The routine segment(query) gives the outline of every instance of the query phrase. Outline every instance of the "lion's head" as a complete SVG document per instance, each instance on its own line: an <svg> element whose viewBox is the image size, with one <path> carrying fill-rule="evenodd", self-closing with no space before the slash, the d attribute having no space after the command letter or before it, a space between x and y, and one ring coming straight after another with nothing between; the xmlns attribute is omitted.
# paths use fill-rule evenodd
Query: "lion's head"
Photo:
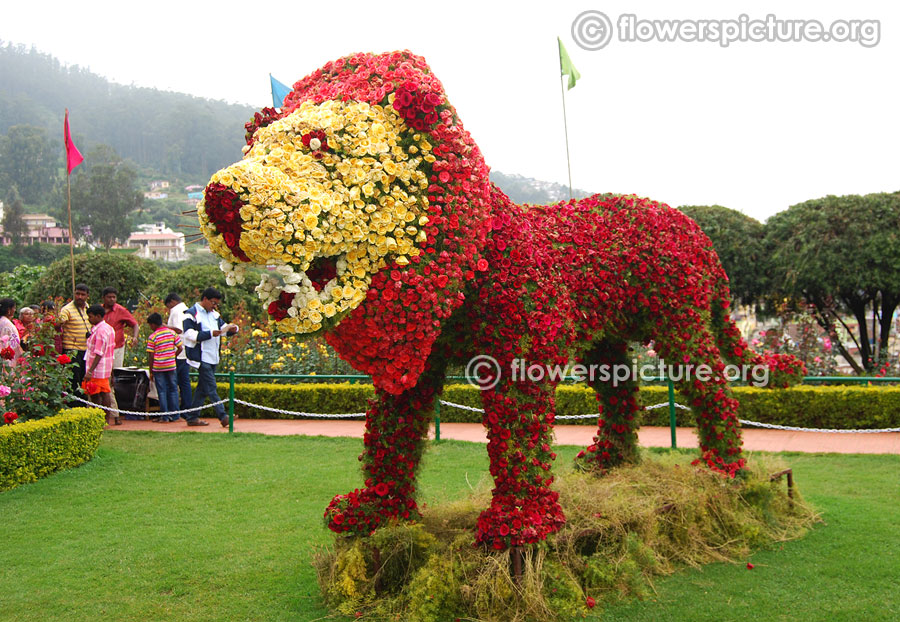
<svg viewBox="0 0 900 622"><path fill-rule="evenodd" d="M242 160L213 174L198 209L201 227L230 283L241 280L247 263L270 268L256 290L278 328L290 332L312 334L331 329L328 340L356 367L370 373L386 368L396 376L409 376L391 388L398 390L416 379L445 318L462 302L462 281L486 265L480 253L491 226L488 172L479 151L449 105L444 90L423 59L404 51L379 55L358 54L333 62L295 84L280 113L269 108L248 124L248 145Z"/></svg>

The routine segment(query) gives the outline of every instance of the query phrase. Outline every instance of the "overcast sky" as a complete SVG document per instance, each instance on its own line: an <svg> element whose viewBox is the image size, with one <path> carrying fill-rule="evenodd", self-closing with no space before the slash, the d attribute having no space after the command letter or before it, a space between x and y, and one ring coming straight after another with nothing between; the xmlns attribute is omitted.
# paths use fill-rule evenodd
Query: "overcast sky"
<svg viewBox="0 0 900 622"><path fill-rule="evenodd" d="M258 106L271 105L268 72L288 85L332 59L354 52L406 49L425 56L493 169L567 184L566 157L556 36L561 36L582 79L566 95L573 183L581 189L646 195L673 205L722 204L762 220L800 201L830 194L857 194L900 190L898 98L900 2L569 2L557 0L539 3L443 2L198 2L165 0L153 3L99 2L6 2L0 20L0 41L33 45L70 65L82 65L116 82L171 90ZM878 42L734 42L726 47L714 42L625 42L617 26L625 13L639 20L714 20L765 19L770 12L780 19L817 20L828 26L836 20L878 20ZM613 24L612 38L603 50L587 51L573 41L572 21L585 10L603 11Z"/></svg>

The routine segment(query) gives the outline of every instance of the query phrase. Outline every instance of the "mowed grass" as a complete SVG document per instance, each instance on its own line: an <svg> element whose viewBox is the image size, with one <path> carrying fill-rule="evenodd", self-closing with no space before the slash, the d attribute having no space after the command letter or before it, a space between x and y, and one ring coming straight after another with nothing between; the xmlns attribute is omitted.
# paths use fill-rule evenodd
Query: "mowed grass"
<svg viewBox="0 0 900 622"><path fill-rule="evenodd" d="M333 616L320 602L310 559L313 547L332 541L322 522L322 512L332 497L362 484L357 457L363 447L359 439L114 432L106 434L96 459L83 466L0 495L0 620L33 621L155 620L164 621L307 621ZM803 539L753 554L753 571L740 564L713 564L700 570L686 569L656 582L657 595L648 601L630 601L603 611L600 619L623 621L784 620L900 620L900 456L784 455L804 496L822 511L824 522ZM488 463L484 445L449 441L429 447L420 478L421 501L431 504L463 496L486 475ZM556 468L567 469L577 448L560 447Z"/></svg>

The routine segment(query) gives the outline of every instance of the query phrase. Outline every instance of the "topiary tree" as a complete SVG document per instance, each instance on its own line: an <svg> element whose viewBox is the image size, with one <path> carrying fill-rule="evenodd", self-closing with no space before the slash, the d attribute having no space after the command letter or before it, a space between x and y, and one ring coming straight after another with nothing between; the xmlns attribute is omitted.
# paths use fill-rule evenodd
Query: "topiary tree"
<svg viewBox="0 0 900 622"><path fill-rule="evenodd" d="M139 298L140 294L149 295L148 287L158 276L160 269L152 262L131 255L111 254L103 252L91 252L75 256L76 282L88 285L90 292L90 300L99 302L101 289L108 286L116 287L120 301ZM57 297L69 298L72 296L69 258L55 261L31 289L28 295L29 299L38 300Z"/></svg>
<svg viewBox="0 0 900 622"><path fill-rule="evenodd" d="M709 206L682 206L678 209L695 221L710 239L725 271L729 278L729 286L733 300L745 304L757 303L769 290L766 270L763 266L765 260L764 243L764 227L762 223L738 211L718 205Z"/></svg>
<svg viewBox="0 0 900 622"><path fill-rule="evenodd" d="M771 279L783 295L802 299L814 308L817 321L829 334L843 356L858 373L872 372L876 367L878 354L887 354L893 315L900 298L900 193L881 193L865 195L829 196L795 205L771 217L765 225L767 251L771 258ZM836 324L841 324L853 338L860 354L859 361L836 338ZM842 319L845 311L856 317L858 325L855 331Z"/></svg>

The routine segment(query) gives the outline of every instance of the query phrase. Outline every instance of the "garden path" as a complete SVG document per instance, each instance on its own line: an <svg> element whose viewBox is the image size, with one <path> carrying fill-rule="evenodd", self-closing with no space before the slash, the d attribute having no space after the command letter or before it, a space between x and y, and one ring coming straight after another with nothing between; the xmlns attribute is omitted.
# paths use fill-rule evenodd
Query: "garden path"
<svg viewBox="0 0 900 622"><path fill-rule="evenodd" d="M755 451L822 453L900 454L900 433L836 433L802 432L743 428L744 450ZM363 438L364 422L360 420L289 420L235 419L234 431L272 435L292 435L346 437ZM205 427L188 427L184 420L165 424L148 421L123 420L123 425L106 427L110 431L151 430L169 432L194 432L222 433L227 431L214 419L209 419L210 425ZM477 442L487 442L483 425L470 423L441 423L441 438ZM590 444L597 427L578 425L556 425L555 430L557 444L583 446ZM671 443L670 429L666 427L646 427L639 428L639 445L646 447L669 447ZM681 428L677 429L677 445L681 448L696 448L698 444L695 428ZM433 425L430 436L434 437Z"/></svg>

